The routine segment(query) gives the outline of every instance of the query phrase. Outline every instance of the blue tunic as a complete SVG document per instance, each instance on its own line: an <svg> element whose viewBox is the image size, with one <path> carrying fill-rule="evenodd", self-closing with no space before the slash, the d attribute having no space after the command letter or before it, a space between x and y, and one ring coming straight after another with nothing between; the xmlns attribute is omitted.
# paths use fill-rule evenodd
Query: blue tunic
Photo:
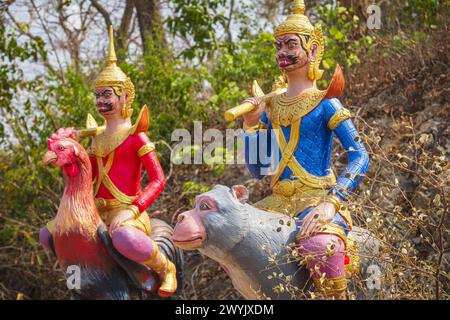
<svg viewBox="0 0 450 320"><path fill-rule="evenodd" d="M345 150L348 160L347 167L337 180L337 184L330 189L330 193L335 192L341 199L346 200L348 194L354 190L363 177L369 166L369 159L368 154L351 119L347 119L340 123L333 131L329 129L328 123L335 112L344 107L337 98L323 100L311 111L301 119L300 136L297 149L295 150L294 155L300 165L309 173L318 177L328 176L330 172L330 161L333 138L335 133ZM252 134L244 133L245 145L245 157L248 169L253 177L260 179L265 176L265 171L270 165L270 158L274 143L281 159L280 148L276 145L276 141L271 133L272 125L264 112L260 121L268 126L268 130L260 130ZM280 180L288 179L295 180L296 178L289 167L286 167L281 175ZM291 126L281 127L288 144L290 136ZM269 157L261 156L265 154Z"/></svg>

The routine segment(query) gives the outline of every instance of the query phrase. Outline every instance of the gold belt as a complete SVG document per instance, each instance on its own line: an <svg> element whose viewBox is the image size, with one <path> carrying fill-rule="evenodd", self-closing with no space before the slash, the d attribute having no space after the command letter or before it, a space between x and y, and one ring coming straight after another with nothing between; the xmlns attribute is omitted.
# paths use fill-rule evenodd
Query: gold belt
<svg viewBox="0 0 450 320"><path fill-rule="evenodd" d="M309 190L317 189L321 189L319 188L314 188L306 185L299 180L295 180L286 179L279 181L272 187L272 189L273 193L279 195L285 196L286 197L290 197L294 195L296 193L301 191L302 192Z"/></svg>
<svg viewBox="0 0 450 320"><path fill-rule="evenodd" d="M103 212L118 208L124 206L128 206L129 204L124 203L116 199L112 199L96 198L95 200L98 210Z"/></svg>

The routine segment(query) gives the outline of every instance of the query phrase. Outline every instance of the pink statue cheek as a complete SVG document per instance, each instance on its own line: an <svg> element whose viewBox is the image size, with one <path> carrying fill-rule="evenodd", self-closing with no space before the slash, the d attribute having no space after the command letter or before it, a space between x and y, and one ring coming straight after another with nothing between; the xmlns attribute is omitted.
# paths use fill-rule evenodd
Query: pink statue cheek
<svg viewBox="0 0 450 320"><path fill-rule="evenodd" d="M77 163L74 163L64 166L64 171L67 176L74 177L78 175L80 171L79 167Z"/></svg>

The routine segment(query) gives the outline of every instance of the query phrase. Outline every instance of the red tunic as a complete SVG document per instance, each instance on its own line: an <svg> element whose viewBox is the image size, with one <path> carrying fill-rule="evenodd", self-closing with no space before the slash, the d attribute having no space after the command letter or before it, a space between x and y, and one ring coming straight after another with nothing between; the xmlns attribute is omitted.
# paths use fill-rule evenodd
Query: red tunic
<svg viewBox="0 0 450 320"><path fill-rule="evenodd" d="M129 135L124 142L114 150L114 157L112 165L108 175L116 187L123 193L129 196L138 196L132 203L142 212L155 200L165 187L166 181L164 173L154 150L140 157L138 155L138 150L145 145L151 143L147 135L143 132ZM102 182L99 188L96 198L111 199L115 199ZM142 164L148 175L149 181L148 185L141 191L141 178ZM97 178L98 172L97 161L95 155L90 157L92 168L93 180ZM104 167L107 164L108 156L102 158Z"/></svg>

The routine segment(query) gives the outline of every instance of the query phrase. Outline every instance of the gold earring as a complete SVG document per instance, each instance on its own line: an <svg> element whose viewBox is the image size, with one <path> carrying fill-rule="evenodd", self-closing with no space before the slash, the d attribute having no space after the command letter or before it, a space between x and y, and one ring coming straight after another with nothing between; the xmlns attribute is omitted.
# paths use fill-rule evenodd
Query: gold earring
<svg viewBox="0 0 450 320"><path fill-rule="evenodd" d="M309 64L308 71L308 78L311 80L315 80L316 76L315 71L315 65L314 60L311 60Z"/></svg>

